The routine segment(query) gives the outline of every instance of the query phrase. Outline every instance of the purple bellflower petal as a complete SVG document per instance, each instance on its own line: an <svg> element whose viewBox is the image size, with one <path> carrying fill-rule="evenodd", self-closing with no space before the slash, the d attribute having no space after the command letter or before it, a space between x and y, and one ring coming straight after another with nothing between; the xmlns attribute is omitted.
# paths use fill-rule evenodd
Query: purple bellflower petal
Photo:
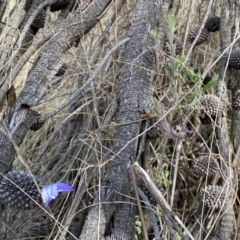
<svg viewBox="0 0 240 240"><path fill-rule="evenodd" d="M51 201L57 197L59 192L69 192L73 191L73 188L70 186L64 183L53 183L55 184L50 184L43 187L41 193L44 205L47 206L48 206Z"/></svg>
<svg viewBox="0 0 240 240"><path fill-rule="evenodd" d="M166 117L161 121L160 122L161 126L165 132L165 136L172 139L182 139L186 137L188 133L190 134L194 132L195 131L192 131L188 130L186 125L187 121L187 120L184 121L182 125L181 131L178 133L171 127L166 118Z"/></svg>
<svg viewBox="0 0 240 240"><path fill-rule="evenodd" d="M58 191L61 192L69 192L73 191L73 188L67 184L59 182L60 183L56 183L57 185Z"/></svg>

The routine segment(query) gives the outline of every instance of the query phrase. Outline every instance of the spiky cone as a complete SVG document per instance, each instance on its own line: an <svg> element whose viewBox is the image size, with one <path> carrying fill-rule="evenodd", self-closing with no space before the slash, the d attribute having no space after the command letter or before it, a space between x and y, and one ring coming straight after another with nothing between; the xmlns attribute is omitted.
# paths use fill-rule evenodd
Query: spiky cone
<svg viewBox="0 0 240 240"><path fill-rule="evenodd" d="M224 107L220 99L216 96L211 94L203 95L200 101L200 113L199 117L202 124L210 124L212 119L214 122L216 119L216 117L221 117L223 112Z"/></svg>
<svg viewBox="0 0 240 240"><path fill-rule="evenodd" d="M195 45L196 46L201 44L207 41L209 33L208 30L204 27L202 30L200 35ZM200 27L199 25L195 26L190 30L188 37L189 42L192 43L195 39L199 31Z"/></svg>
<svg viewBox="0 0 240 240"><path fill-rule="evenodd" d="M219 171L219 165L217 159L209 155L203 155L193 161L193 165L192 166L193 172L197 175L201 177L208 177L212 176Z"/></svg>
<svg viewBox="0 0 240 240"><path fill-rule="evenodd" d="M225 61L225 65L227 65L231 70L231 68L234 69L240 69L240 49L236 49L234 50L229 54L224 54L223 59Z"/></svg>
<svg viewBox="0 0 240 240"><path fill-rule="evenodd" d="M225 194L226 194L224 190L221 186L215 185L209 185L207 186L206 186L200 190L200 198L203 203L209 208L219 209L224 206Z"/></svg>
<svg viewBox="0 0 240 240"><path fill-rule="evenodd" d="M40 194L33 180L33 178L28 172L22 171L11 171L4 175L0 182L0 201L7 206L19 209L31 209L38 206L35 202L42 204L42 199ZM33 177L38 185L40 183L40 179L35 176Z"/></svg>
<svg viewBox="0 0 240 240"><path fill-rule="evenodd" d="M54 75L56 76L60 76L64 75L67 68L67 64L65 63L59 68L58 72Z"/></svg>
<svg viewBox="0 0 240 240"><path fill-rule="evenodd" d="M112 236L108 236L104 238L101 239L103 240L125 240L127 239L122 236L116 235L110 235Z"/></svg>
<svg viewBox="0 0 240 240"><path fill-rule="evenodd" d="M215 32L220 30L220 17L216 16L209 16L206 22L205 27L209 32Z"/></svg>
<svg viewBox="0 0 240 240"><path fill-rule="evenodd" d="M233 109L238 110L240 110L240 90L237 90L234 94L232 100L232 105Z"/></svg>
<svg viewBox="0 0 240 240"><path fill-rule="evenodd" d="M53 12L61 10L67 7L70 1L68 0L58 0L58 1L50 6L50 11Z"/></svg>
<svg viewBox="0 0 240 240"><path fill-rule="evenodd" d="M183 46L182 48L182 44L180 40L177 36L174 36L173 41L173 46L175 50L175 55L179 55L181 53ZM165 42L165 47L164 51L165 50L167 54L170 54L169 43L167 39Z"/></svg>

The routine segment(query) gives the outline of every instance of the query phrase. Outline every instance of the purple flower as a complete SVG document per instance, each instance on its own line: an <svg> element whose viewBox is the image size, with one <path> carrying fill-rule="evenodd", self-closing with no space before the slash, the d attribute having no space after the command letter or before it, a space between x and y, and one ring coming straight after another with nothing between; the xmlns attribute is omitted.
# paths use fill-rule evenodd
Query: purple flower
<svg viewBox="0 0 240 240"><path fill-rule="evenodd" d="M59 182L60 183L55 183L47 185L46 186L42 188L41 193L44 205L47 206L48 206L51 201L57 197L59 192L69 192L73 191L73 188L67 184Z"/></svg>
<svg viewBox="0 0 240 240"><path fill-rule="evenodd" d="M176 132L171 126L168 122L166 117L163 117L161 121L159 123L162 129L165 133L165 136L172 139L182 139L186 137L187 135L187 133L193 133L193 131L188 130L186 124L187 124L187 120L185 120L182 124L182 128L181 126L180 132Z"/></svg>

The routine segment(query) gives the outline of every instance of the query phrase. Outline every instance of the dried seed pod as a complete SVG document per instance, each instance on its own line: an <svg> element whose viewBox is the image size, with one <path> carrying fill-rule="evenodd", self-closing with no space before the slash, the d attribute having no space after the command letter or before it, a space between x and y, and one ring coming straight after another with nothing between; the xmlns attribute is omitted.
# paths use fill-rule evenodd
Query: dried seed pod
<svg viewBox="0 0 240 240"><path fill-rule="evenodd" d="M215 32L220 30L220 17L216 16L209 16L206 22L205 27L209 32Z"/></svg>
<svg viewBox="0 0 240 240"><path fill-rule="evenodd" d="M223 207L225 198L225 194L226 194L222 187L217 185L207 185L209 186L205 186L205 188L202 188L200 192L200 197L204 204L205 205L210 208L218 209L222 207Z"/></svg>
<svg viewBox="0 0 240 240"><path fill-rule="evenodd" d="M232 105L233 109L238 110L240 110L240 90L237 90L234 94L232 100Z"/></svg>
<svg viewBox="0 0 240 240"><path fill-rule="evenodd" d="M212 119L214 122L217 116L222 116L222 113L224 108L222 103L218 97L214 95L210 94L209 94L202 96L202 97L200 101L200 115L199 117L203 125L204 124L210 124Z"/></svg>
<svg viewBox="0 0 240 240"><path fill-rule="evenodd" d="M58 0L58 1L50 6L50 11L52 12L61 10L67 7L69 3L69 0Z"/></svg>
<svg viewBox="0 0 240 240"><path fill-rule="evenodd" d="M173 46L175 50L175 55L179 55L181 53L182 49L182 44L180 40L177 36L174 36L173 41ZM168 45L169 43L167 39L166 39L165 43L164 52L165 50L167 54L170 54L170 50Z"/></svg>
<svg viewBox="0 0 240 240"><path fill-rule="evenodd" d="M233 50L230 54L231 55L227 54L224 54L223 58L225 62L226 66L228 63L228 68L239 69L240 69L240 50L238 49Z"/></svg>
<svg viewBox="0 0 240 240"><path fill-rule="evenodd" d="M193 163L192 167L195 174L201 177L205 177L207 176L209 177L213 175L217 172L219 171L219 166L217 161L218 160L213 157L208 155L203 155L193 161Z"/></svg>
<svg viewBox="0 0 240 240"><path fill-rule="evenodd" d="M58 72L54 75L56 76L60 76L64 75L67 68L67 64L65 63L59 68Z"/></svg>
<svg viewBox="0 0 240 240"><path fill-rule="evenodd" d="M40 204L42 203L42 198L34 182L33 178L28 172L22 171L11 171L4 175L0 182L0 199L2 203L10 207L21 209L30 209L38 206L36 204L34 201L35 201ZM37 184L41 183L40 182L40 178L39 180L35 175L34 178Z"/></svg>
<svg viewBox="0 0 240 240"><path fill-rule="evenodd" d="M204 27L196 43L196 45L199 45L205 42L206 41L207 41L209 33L207 29ZM199 25L195 26L190 30L188 37L189 42L191 42L192 43L195 39L199 31L200 27Z"/></svg>

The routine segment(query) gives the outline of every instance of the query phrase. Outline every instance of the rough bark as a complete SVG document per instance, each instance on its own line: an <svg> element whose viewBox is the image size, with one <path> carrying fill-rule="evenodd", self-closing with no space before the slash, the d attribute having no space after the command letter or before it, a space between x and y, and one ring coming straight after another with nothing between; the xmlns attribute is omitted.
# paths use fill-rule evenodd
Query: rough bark
<svg viewBox="0 0 240 240"><path fill-rule="evenodd" d="M226 72L226 67L223 59L220 62L219 76L219 80L217 86L217 93L219 97L224 104L225 108L222 118L218 120L217 135L219 148L219 152L224 159L231 163L232 159L232 148L230 147L231 143L230 138L228 133L227 114L228 99L226 82L224 79ZM224 183L225 184L229 185L227 195L226 202L223 208L223 215L220 221L220 223L218 235L220 239L230 239L232 234L234 230L235 220L234 212L233 208L234 196L232 193L232 189L234 189L233 180L233 171L230 166L226 172L227 179L223 179ZM230 44L230 35L231 37L229 25L230 20L229 16L229 12L232 7L228 0L224 0L223 3L221 13L221 27L220 31L221 51L223 52Z"/></svg>
<svg viewBox="0 0 240 240"><path fill-rule="evenodd" d="M1 174L0 178L3 176L1 175L5 173L10 170L11 170L12 164L15 158L16 149L15 146L19 146L21 144L34 121L36 120L36 114L32 111L26 108L22 108L17 111L13 114L12 114L10 109L6 120L2 124L0 132L0 174Z"/></svg>
<svg viewBox="0 0 240 240"><path fill-rule="evenodd" d="M116 215L116 219L119 224L113 232L120 233L126 226L126 221L123 220L123 215L116 210L120 209L118 201L124 201L126 205L123 209L135 208L128 196L132 196L132 186L129 174L129 167L131 163L136 157L138 146L138 139L140 131L140 125L139 121L140 113L151 112L150 99L152 94L151 89L151 71L155 64L155 57L153 53L154 40L152 38L150 31L157 28L157 9L153 0L147 1L139 0L136 5L131 27L128 34L131 38L126 47L126 51L122 73L118 88L117 100L119 104L119 110L117 120L118 125L115 130L112 151L111 165L107 174L102 184L99 195L100 199L95 199L96 206L92 208L89 214L87 223L85 225L82 233L79 239L96 239L103 234L106 224L114 213ZM126 239L133 239L133 224L128 231L121 232ZM133 218L135 210L126 211L125 220Z"/></svg>

